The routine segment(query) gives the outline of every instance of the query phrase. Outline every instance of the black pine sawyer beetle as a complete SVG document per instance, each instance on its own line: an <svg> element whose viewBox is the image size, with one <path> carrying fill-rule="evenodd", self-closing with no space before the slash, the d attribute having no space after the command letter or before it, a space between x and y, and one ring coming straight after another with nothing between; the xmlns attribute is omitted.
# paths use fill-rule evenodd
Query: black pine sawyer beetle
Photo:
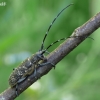
<svg viewBox="0 0 100 100"><path fill-rule="evenodd" d="M58 14L53 20L49 27L48 28L48 29L43 39L41 47L39 51L34 54L30 57L25 60L16 68L14 70L11 74L9 78L9 85L12 87L16 86L16 95L18 95L18 90L17 92L18 86L18 84L25 80L27 77L28 76L32 74L33 72L35 76L36 70L36 68L39 67L44 66L42 65L51 64L54 68L55 65L49 62L48 63L46 60L47 60L45 56L44 57L44 53L46 53L49 48L54 44L62 40L64 40L67 38L63 38L54 42L51 44L45 49L43 49L44 47L44 42L47 36L47 35L51 28L53 24L60 14L67 8L73 4L69 4L69 5L62 9ZM45 61L47 62L44 62L46 63L40 64L39 62L41 61Z"/></svg>

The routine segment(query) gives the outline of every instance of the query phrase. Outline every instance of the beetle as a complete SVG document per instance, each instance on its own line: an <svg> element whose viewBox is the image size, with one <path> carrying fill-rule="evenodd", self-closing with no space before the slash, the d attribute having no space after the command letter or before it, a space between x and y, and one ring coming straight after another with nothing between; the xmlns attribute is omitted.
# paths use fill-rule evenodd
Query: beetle
<svg viewBox="0 0 100 100"><path fill-rule="evenodd" d="M16 94L18 97L18 90L17 92L18 86L18 84L25 80L27 77L33 73L34 73L34 77L36 74L36 68L39 67L43 66L47 64L51 64L54 68L55 66L55 65L47 61L46 56L45 58L44 53L49 52L47 50L54 44L62 40L64 40L67 38L63 38L54 42L51 44L45 49L44 48L44 42L47 36L47 35L53 24L60 14L67 8L73 4L69 4L69 5L62 9L58 14L53 20L49 27L48 28L47 32L46 32L44 37L42 43L40 50L34 54L30 57L23 61L18 67L14 69L9 78L9 84L12 88L15 87L16 87ZM46 62L42 64L43 63L39 63L42 61Z"/></svg>

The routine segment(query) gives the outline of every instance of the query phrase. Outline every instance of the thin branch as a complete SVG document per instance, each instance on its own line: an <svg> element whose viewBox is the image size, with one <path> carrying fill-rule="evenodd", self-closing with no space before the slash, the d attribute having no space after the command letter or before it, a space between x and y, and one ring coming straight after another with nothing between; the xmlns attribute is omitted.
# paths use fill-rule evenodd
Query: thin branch
<svg viewBox="0 0 100 100"><path fill-rule="evenodd" d="M100 27L100 13L98 13L83 25L79 27L76 29L75 30L72 34L72 35L70 36L74 38L70 38L68 39L63 43L49 55L47 57L47 61L52 63L56 65L59 61L60 61L75 48L84 40L97 29ZM52 68L52 67L49 63L49 65L41 67L37 69L37 73L35 77L34 76L33 74L29 76L26 80L19 84L18 90L18 94L20 94L32 84L35 82L41 77L49 72ZM16 98L15 87L13 88L9 88L0 94L0 100L14 100Z"/></svg>

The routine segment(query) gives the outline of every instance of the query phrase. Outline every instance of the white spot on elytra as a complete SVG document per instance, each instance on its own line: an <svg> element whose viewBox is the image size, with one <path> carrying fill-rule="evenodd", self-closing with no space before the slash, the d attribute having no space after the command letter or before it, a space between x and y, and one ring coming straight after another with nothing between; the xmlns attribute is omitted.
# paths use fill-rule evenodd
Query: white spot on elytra
<svg viewBox="0 0 100 100"><path fill-rule="evenodd" d="M2 96L0 99L1 100L7 100Z"/></svg>

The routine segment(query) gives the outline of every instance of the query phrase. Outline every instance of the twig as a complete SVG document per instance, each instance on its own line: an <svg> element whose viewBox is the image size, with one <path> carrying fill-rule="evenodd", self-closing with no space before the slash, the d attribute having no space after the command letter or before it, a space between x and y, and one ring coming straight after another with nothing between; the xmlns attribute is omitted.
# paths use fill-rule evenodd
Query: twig
<svg viewBox="0 0 100 100"><path fill-rule="evenodd" d="M72 34L71 37L73 37L68 39L63 43L55 50L47 56L47 61L52 63L56 65L59 61L60 61L75 48L86 38L91 34L97 29L100 27L100 13L98 13L87 22L83 25L79 27L76 29L75 30ZM18 90L18 94L20 94L32 84L36 81L41 77L49 72L52 68L52 67L49 63L49 65L41 67L37 69L37 73L35 77L34 76L33 74L29 76L26 80L19 84ZM0 94L0 100L14 100L16 98L15 87L13 88L9 88ZM37 77L38 79L35 78Z"/></svg>

